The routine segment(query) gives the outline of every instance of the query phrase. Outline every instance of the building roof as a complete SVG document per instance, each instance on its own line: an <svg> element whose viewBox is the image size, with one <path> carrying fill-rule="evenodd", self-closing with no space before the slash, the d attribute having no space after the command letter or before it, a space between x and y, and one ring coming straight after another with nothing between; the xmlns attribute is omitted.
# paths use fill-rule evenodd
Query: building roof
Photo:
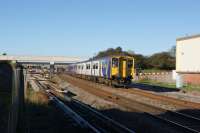
<svg viewBox="0 0 200 133"><path fill-rule="evenodd" d="M195 34L197 35L187 36L175 39L177 40L175 41L181 41L195 38L199 38L200 36L200 34Z"/></svg>

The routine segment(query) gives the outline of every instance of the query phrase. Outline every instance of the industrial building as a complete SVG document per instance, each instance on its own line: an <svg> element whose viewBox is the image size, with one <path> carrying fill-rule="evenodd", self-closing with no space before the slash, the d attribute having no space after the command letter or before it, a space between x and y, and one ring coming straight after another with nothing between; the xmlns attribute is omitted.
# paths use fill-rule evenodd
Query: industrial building
<svg viewBox="0 0 200 133"><path fill-rule="evenodd" d="M189 84L200 85L200 33L199 35L187 36L188 37L178 38L176 41L176 72L181 76L181 80L182 80L184 84Z"/></svg>

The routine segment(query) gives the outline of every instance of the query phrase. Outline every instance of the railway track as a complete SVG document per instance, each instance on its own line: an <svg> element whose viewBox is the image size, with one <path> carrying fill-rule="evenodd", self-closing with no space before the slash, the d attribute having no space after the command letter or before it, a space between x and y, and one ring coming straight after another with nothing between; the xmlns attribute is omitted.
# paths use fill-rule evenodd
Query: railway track
<svg viewBox="0 0 200 133"><path fill-rule="evenodd" d="M183 107L187 108L200 109L200 104L198 103L187 101L171 97L162 95L156 94L142 90L134 89L126 89L128 90L123 90L125 91L129 93L130 93L134 94L139 95L153 99L166 102L170 103Z"/></svg>
<svg viewBox="0 0 200 133"><path fill-rule="evenodd" d="M81 127L86 129L89 131L87 132L104 133L133 133L135 132L131 130L117 122L113 120L98 112L92 108L74 99L65 96L65 101L63 101L63 98L61 98L55 94L50 90L46 90L46 92L51 99L52 100L67 114L71 116ZM50 86L46 87L49 88L49 87ZM44 87L43 84L42 86Z"/></svg>
<svg viewBox="0 0 200 133"><path fill-rule="evenodd" d="M187 115L182 113L170 111L167 111L166 113L158 115L153 115L145 112L145 114L146 114L154 118L162 121L174 127L178 128L181 132L192 133L200 133L200 119Z"/></svg>
<svg viewBox="0 0 200 133"><path fill-rule="evenodd" d="M83 89L88 92L100 97L104 99L115 103L119 105L134 111L142 112L155 119L171 126L178 129L182 132L193 133L200 133L200 119L194 117L190 115L182 113L171 111L161 108L151 105L134 100L130 99L120 95L112 93L108 91L100 89L102 90L98 91L100 90L94 88L94 86L91 87L89 84L79 81L80 82L76 82L76 86L77 86ZM73 85L74 79L70 79L69 82L71 82Z"/></svg>
<svg viewBox="0 0 200 133"><path fill-rule="evenodd" d="M134 132L124 126L113 120L100 113L88 106L78 101L73 99L72 101L68 106L74 110L86 120L93 124L100 132L105 133L110 132L115 133L113 132L126 133L132 133Z"/></svg>
<svg viewBox="0 0 200 133"><path fill-rule="evenodd" d="M190 115L174 111L172 111L161 108L151 105L137 101L129 100L132 101L132 105L130 102L130 106L134 107L138 107L133 109L136 110L138 110L143 112L149 116L150 116L158 120L160 120L174 127L175 127L182 131L180 132L195 133L200 133L200 119ZM123 99L122 98L121 96L115 96L118 97L119 99ZM128 100L127 98L126 100ZM138 109L139 108L141 109Z"/></svg>
<svg viewBox="0 0 200 133"><path fill-rule="evenodd" d="M36 84L40 87L42 91L46 93L50 100L55 106L57 108L64 113L65 119L69 122L68 125L73 125L73 129L75 124L76 126L74 127L78 128L78 132L89 133L99 133L96 129L81 117L75 112L72 110L67 106L58 98L50 92L49 91L47 87L43 84L42 84L37 80L36 79Z"/></svg>
<svg viewBox="0 0 200 133"><path fill-rule="evenodd" d="M83 130L88 132L90 133L91 131L91 133L95 132L96 133L101 133L98 130L86 121L80 116L70 108L67 106L60 100L55 96L47 91L46 92L51 99L62 111L63 109L63 111L65 114L66 115L71 117Z"/></svg>

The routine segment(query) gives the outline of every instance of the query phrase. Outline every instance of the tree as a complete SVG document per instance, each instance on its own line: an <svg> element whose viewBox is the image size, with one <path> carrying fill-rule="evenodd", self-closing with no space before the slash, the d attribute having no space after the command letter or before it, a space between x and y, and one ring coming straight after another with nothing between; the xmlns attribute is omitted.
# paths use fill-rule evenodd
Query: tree
<svg viewBox="0 0 200 133"><path fill-rule="evenodd" d="M4 52L2 55L5 56L8 54Z"/></svg>
<svg viewBox="0 0 200 133"><path fill-rule="evenodd" d="M108 48L108 49L104 51L100 51L94 58L99 58L112 55L126 54L128 54L124 51L123 50L121 47L116 47L115 49L113 48Z"/></svg>
<svg viewBox="0 0 200 133"><path fill-rule="evenodd" d="M133 51L129 50L130 51L122 51L124 50L120 47L114 48L108 48L107 50L101 51L93 58L99 58L114 55L126 55L134 57L135 63L135 68L138 69L157 69L170 70L175 69L175 52L176 47L174 46L167 52L156 53L151 56L145 56L141 54L137 54Z"/></svg>
<svg viewBox="0 0 200 133"><path fill-rule="evenodd" d="M168 52L160 52L162 53L158 53L154 54L148 58L147 64L149 65L149 68L154 69L170 70L176 69L175 68L175 58L171 56L170 55Z"/></svg>
<svg viewBox="0 0 200 133"><path fill-rule="evenodd" d="M132 50L128 50L127 53L131 55L135 55L135 52Z"/></svg>
<svg viewBox="0 0 200 133"><path fill-rule="evenodd" d="M118 47L114 50L118 53L122 53L123 52L121 47Z"/></svg>
<svg viewBox="0 0 200 133"><path fill-rule="evenodd" d="M134 54L133 57L134 57L135 67L138 69L147 69L148 67L147 61L147 57L146 57L141 54Z"/></svg>
<svg viewBox="0 0 200 133"><path fill-rule="evenodd" d="M172 46L172 47L169 51L170 56L175 57L176 57L176 46Z"/></svg>

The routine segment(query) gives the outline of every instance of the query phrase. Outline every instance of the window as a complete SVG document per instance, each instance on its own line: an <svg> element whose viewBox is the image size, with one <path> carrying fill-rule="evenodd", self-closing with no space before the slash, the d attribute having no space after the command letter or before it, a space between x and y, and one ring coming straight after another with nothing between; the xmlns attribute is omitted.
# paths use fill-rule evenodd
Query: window
<svg viewBox="0 0 200 133"><path fill-rule="evenodd" d="M119 59L117 58L112 58L112 67L118 67L119 61Z"/></svg>
<svg viewBox="0 0 200 133"><path fill-rule="evenodd" d="M98 69L98 63L94 63L96 64L93 64L93 69Z"/></svg>
<svg viewBox="0 0 200 133"><path fill-rule="evenodd" d="M90 64L86 64L86 69L90 69Z"/></svg>
<svg viewBox="0 0 200 133"><path fill-rule="evenodd" d="M98 69L98 63L96 63L95 66L96 69Z"/></svg>
<svg viewBox="0 0 200 133"><path fill-rule="evenodd" d="M93 69L95 69L96 68L94 63L93 65Z"/></svg>
<svg viewBox="0 0 200 133"><path fill-rule="evenodd" d="M133 60L128 60L128 68L132 68L133 66Z"/></svg>

